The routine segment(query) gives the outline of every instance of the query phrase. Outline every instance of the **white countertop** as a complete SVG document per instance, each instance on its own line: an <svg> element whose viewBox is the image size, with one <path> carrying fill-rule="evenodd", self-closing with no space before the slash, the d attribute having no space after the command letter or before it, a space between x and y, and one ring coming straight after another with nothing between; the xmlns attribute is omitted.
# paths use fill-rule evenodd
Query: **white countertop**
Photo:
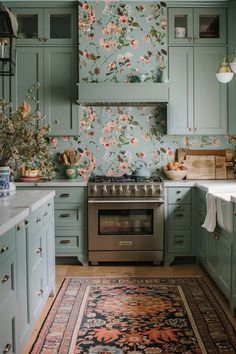
<svg viewBox="0 0 236 354"><path fill-rule="evenodd" d="M44 181L46 182L40 181L42 182L15 182L16 188L17 186L24 187L47 187L82 187L87 186L87 181L81 180L75 180L63 179L59 179L61 180Z"/></svg>
<svg viewBox="0 0 236 354"><path fill-rule="evenodd" d="M55 191L33 190L19 190L12 192L10 196L2 197L0 199L0 235L4 233L28 216L32 212L38 208L49 200L55 196Z"/></svg>

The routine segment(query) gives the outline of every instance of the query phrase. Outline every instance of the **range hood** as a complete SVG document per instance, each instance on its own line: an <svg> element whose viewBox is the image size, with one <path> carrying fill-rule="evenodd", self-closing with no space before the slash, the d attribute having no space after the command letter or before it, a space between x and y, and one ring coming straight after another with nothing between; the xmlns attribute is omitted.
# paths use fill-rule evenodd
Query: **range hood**
<svg viewBox="0 0 236 354"><path fill-rule="evenodd" d="M168 102L169 98L169 87L168 83L78 83L78 99L77 103L81 105L92 105L96 106L113 105L155 105L158 103Z"/></svg>

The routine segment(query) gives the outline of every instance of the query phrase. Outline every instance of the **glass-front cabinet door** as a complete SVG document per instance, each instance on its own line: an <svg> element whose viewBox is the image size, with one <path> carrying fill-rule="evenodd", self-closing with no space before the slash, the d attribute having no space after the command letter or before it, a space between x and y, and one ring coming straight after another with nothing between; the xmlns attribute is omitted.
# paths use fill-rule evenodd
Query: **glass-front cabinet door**
<svg viewBox="0 0 236 354"><path fill-rule="evenodd" d="M75 12L73 8L69 9L69 8L63 9L65 8L45 8L44 11L44 31L47 44L55 44L72 45L76 38L76 19Z"/></svg>
<svg viewBox="0 0 236 354"><path fill-rule="evenodd" d="M190 45L193 41L193 9L189 8L169 8L169 44L175 44L177 45L186 44Z"/></svg>
<svg viewBox="0 0 236 354"><path fill-rule="evenodd" d="M17 44L42 44L44 36L43 25L43 9L31 8L13 8L12 11L17 18L18 24L18 31Z"/></svg>
<svg viewBox="0 0 236 354"><path fill-rule="evenodd" d="M223 8L195 8L194 11L194 43L197 44L226 44L226 10Z"/></svg>
<svg viewBox="0 0 236 354"><path fill-rule="evenodd" d="M72 45L76 40L76 17L74 8L46 8L42 9L36 8L15 8L11 10L16 15L18 22L18 33L17 44L24 45L40 45L45 44L54 45Z"/></svg>
<svg viewBox="0 0 236 354"><path fill-rule="evenodd" d="M226 44L226 8L169 8L169 45L206 45L210 44L214 45L221 44L219 45Z"/></svg>

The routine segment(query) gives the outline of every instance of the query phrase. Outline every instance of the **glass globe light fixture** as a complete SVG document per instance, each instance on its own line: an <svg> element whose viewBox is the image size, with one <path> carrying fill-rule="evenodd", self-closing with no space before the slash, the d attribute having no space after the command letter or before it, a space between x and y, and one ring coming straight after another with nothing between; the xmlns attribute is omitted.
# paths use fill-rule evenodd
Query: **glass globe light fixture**
<svg viewBox="0 0 236 354"><path fill-rule="evenodd" d="M234 54L234 58L232 62L230 62L230 66L233 72L236 73L236 51L232 54Z"/></svg>
<svg viewBox="0 0 236 354"><path fill-rule="evenodd" d="M227 59L227 55L225 55L224 58L223 62L219 67L216 73L217 80L222 83L226 83L230 82L233 78L234 74L233 71L232 71ZM236 65L236 62L235 63Z"/></svg>

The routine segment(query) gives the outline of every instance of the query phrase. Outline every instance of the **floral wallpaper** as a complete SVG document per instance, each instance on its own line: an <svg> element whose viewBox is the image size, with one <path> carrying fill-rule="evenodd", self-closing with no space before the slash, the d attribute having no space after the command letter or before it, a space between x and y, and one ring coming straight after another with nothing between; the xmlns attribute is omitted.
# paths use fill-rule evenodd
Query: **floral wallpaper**
<svg viewBox="0 0 236 354"><path fill-rule="evenodd" d="M227 148L234 149L236 144L236 137L231 135L211 136L201 136L197 135L189 136L184 136L166 135L166 105L160 104L155 107L142 106L132 107L84 107L80 117L80 136L72 137L51 138L51 144L54 155L68 148L73 148L80 152L80 158L78 166L78 172L82 178L87 179L91 173L100 174L104 174L112 176L130 173L144 161L151 173L157 173L160 168L169 161L174 159L176 149L182 147L197 149L223 149ZM64 166L58 162L55 157L57 177L64 177Z"/></svg>
<svg viewBox="0 0 236 354"><path fill-rule="evenodd" d="M138 82L142 74L142 81L157 82L160 78L160 72L166 68L167 62L167 43L166 38L167 12L165 2L127 1L114 1L106 0L104 1L97 1L79 2L78 10L79 24L79 78L80 82L96 83L101 82Z"/></svg>

